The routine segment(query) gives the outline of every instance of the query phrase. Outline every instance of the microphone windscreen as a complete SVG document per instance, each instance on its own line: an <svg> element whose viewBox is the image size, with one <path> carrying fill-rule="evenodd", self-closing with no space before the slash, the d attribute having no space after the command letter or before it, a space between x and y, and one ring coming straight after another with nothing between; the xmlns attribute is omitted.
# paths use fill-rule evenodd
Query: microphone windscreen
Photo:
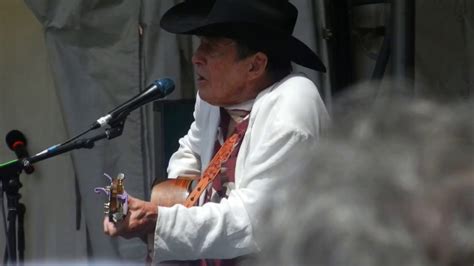
<svg viewBox="0 0 474 266"><path fill-rule="evenodd" d="M15 150L16 145L20 144L21 142L25 147L27 143L26 138L22 132L18 130L11 130L6 136L6 142L8 146L11 150Z"/></svg>
<svg viewBox="0 0 474 266"><path fill-rule="evenodd" d="M172 92L174 91L175 87L174 81L168 78L162 78L164 79L156 80L155 79L154 84L159 88L161 92L164 96L168 95Z"/></svg>

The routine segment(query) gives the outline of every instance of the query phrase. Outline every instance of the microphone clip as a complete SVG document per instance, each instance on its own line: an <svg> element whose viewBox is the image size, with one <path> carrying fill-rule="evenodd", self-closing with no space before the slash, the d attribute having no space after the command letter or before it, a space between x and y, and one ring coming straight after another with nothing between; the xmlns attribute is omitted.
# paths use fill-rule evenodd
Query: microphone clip
<svg viewBox="0 0 474 266"><path fill-rule="evenodd" d="M110 128L105 129L105 133L107 137L109 140L117 137L121 135L122 135L125 122L126 116L118 120L116 120L112 123Z"/></svg>

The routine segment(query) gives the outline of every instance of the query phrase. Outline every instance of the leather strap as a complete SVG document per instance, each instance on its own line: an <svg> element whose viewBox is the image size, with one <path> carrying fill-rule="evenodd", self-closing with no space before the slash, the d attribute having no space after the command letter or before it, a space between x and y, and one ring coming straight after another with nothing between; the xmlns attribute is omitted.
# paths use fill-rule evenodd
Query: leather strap
<svg viewBox="0 0 474 266"><path fill-rule="evenodd" d="M206 189L210 183L212 183L221 170L221 166L224 162L228 160L233 151L237 146L243 135L244 134L235 133L227 139L219 150L213 158L204 173L201 177L197 185L189 195L185 201L184 206L188 208L194 206L201 195Z"/></svg>

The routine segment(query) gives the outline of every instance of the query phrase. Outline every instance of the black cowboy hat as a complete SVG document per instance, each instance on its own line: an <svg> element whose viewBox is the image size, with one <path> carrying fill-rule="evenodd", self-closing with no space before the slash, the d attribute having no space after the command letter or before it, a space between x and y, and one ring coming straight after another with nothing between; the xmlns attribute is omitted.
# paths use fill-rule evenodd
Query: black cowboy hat
<svg viewBox="0 0 474 266"><path fill-rule="evenodd" d="M204 35L217 29L221 32L222 36L227 36L231 32L235 32L244 33L253 38L271 38L284 44L285 49L288 49L290 60L298 64L318 71L325 72L326 68L317 55L307 46L304 43L292 36L298 13L297 8L286 0L187 0L184 2L176 5L167 11L163 16L160 23L161 27L165 30L172 33L183 34ZM225 25L232 25L232 28L241 27L237 30L229 30Z"/></svg>

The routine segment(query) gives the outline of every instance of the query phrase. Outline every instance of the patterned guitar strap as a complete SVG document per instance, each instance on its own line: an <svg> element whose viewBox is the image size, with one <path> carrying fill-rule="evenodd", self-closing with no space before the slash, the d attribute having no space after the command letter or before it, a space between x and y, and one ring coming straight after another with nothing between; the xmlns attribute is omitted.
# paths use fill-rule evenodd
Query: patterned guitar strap
<svg viewBox="0 0 474 266"><path fill-rule="evenodd" d="M236 132L229 137L223 144L211 161L209 165L200 179L198 183L188 196L184 204L185 207L195 206L198 200L207 187L211 184L221 171L221 166L227 161L234 150L238 145L242 138L245 132Z"/></svg>

